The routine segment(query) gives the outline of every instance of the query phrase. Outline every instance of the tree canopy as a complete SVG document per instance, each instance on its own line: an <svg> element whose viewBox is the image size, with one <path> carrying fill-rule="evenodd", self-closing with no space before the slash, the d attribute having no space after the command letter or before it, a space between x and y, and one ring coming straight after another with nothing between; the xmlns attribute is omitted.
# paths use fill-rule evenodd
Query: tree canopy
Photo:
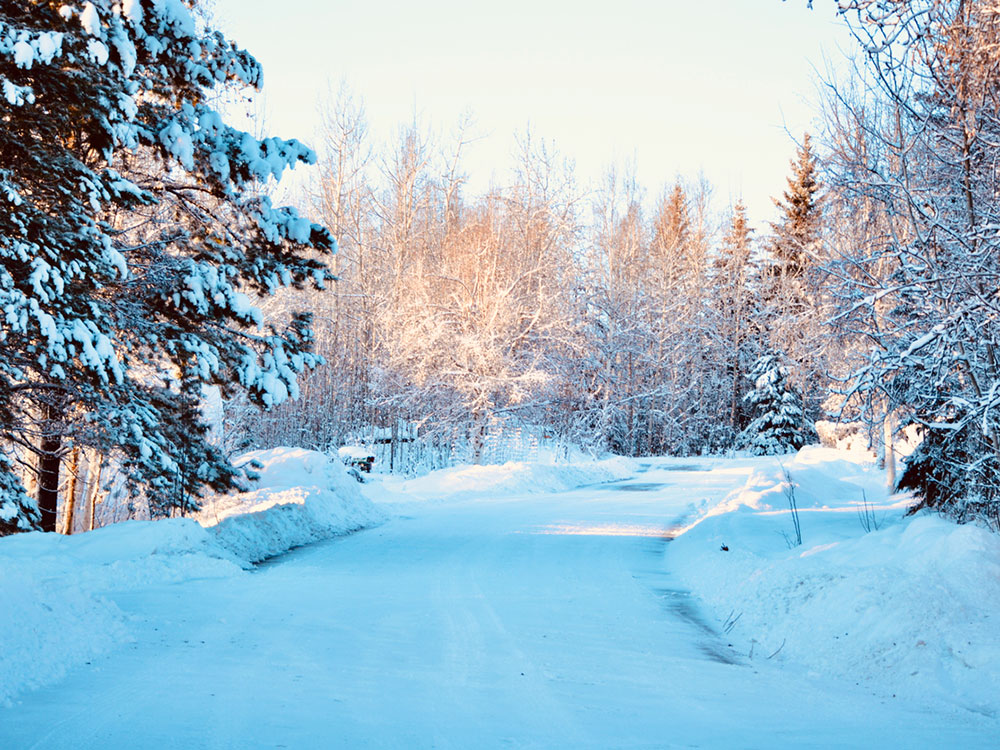
<svg viewBox="0 0 1000 750"><path fill-rule="evenodd" d="M209 94L228 86L259 87L262 71L255 59L206 25L195 1L95 0L83 3L5 0L0 6L0 195L6 204L0 218L0 430L6 455L25 464L36 460L42 527L53 529L59 461L68 441L99 447L122 463L134 490L152 491L163 508L196 498L202 487L230 487L236 474L223 455L207 441L198 408L201 386L242 387L262 406L275 405L297 391L296 375L314 363L308 314L293 315L285 328L264 330L253 298L284 286L323 285L330 275L322 255L336 246L329 232L291 208L274 206L261 187L297 162L314 162L315 154L297 140L260 139L227 125ZM0 518L19 508L17 526L35 523L7 458L0 466Z"/></svg>

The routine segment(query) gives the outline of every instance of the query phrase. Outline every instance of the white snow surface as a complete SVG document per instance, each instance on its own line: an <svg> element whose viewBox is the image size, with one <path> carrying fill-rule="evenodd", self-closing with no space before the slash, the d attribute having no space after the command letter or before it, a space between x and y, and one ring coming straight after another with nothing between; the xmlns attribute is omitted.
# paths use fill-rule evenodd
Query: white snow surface
<svg viewBox="0 0 1000 750"><path fill-rule="evenodd" d="M509 462L499 465L465 465L433 471L424 476L412 479L387 478L384 483L388 490L416 500L434 500L439 499L456 500L481 496L493 497L564 491L585 485L611 481L631 476L635 471L635 463L620 456L597 461L579 461L568 463L558 463L551 460L544 462Z"/></svg>
<svg viewBox="0 0 1000 750"><path fill-rule="evenodd" d="M682 582L700 596L720 623L738 618L727 636L739 653L761 655L823 674L843 677L879 694L914 700L934 699L962 709L1000 717L1000 651L995 634L1000 615L1000 536L973 525L957 525L937 516L903 517L910 500L907 496L888 496L880 474L870 468L866 455L808 446L796 455L760 463L742 486L684 530L668 548L666 563ZM791 475L802 528L802 546L789 547L784 536L793 534L783 469ZM864 514L864 491L877 528L866 533L859 514Z"/></svg>
<svg viewBox="0 0 1000 750"><path fill-rule="evenodd" d="M264 466L251 491L210 498L196 518L180 518L157 521L129 521L75 536L29 533L0 538L0 693L0 705L25 690L60 679L68 670L133 639L127 619L111 599L115 594L208 578L230 578L242 575L251 564L303 544L346 533L382 522L385 516L357 490L357 482L345 473L343 466L318 452L292 448L253 452L237 459L237 463L255 460ZM0 729L0 748L6 746Z"/></svg>
<svg viewBox="0 0 1000 750"><path fill-rule="evenodd" d="M261 465L258 478L248 492L218 496L206 502L195 518L206 526L222 546L240 558L255 563L300 546L382 523L387 516L360 493L358 482L347 473L343 465L320 452L294 448L281 448L244 454L236 463L242 465L254 461Z"/></svg>
<svg viewBox="0 0 1000 750"><path fill-rule="evenodd" d="M338 456L342 461L355 460L362 460L366 459L370 456L374 455L374 451L368 447L355 445L338 447Z"/></svg>
<svg viewBox="0 0 1000 750"><path fill-rule="evenodd" d="M223 549L204 529L191 519L174 519L157 522L131 521L73 537L35 532L0 538L0 633L4 633L0 657L0 705L20 692L58 679L71 669L132 639L124 614L106 595L199 578L240 574L241 562Z"/></svg>
<svg viewBox="0 0 1000 750"><path fill-rule="evenodd" d="M260 479L245 493L215 500L194 520L125 524L74 537L32 534L0 539L0 701L0 748L329 748L609 748L996 747L1000 729L1000 646L990 625L1000 619L1000 538L974 526L958 526L934 516L906 516L907 497L890 496L865 454L809 447L795 455L763 458L654 459L459 467L408 481L382 477L360 486L323 455L291 448L252 454L263 466ZM308 541L323 522L343 529L378 523L386 513L395 516L372 530L307 546L248 572L249 559ZM800 511L803 545L789 549L782 532L791 533L783 469L791 474ZM865 491L880 529L866 533L855 509Z"/></svg>
<svg viewBox="0 0 1000 750"><path fill-rule="evenodd" d="M81 25L88 34L95 37L100 36L101 32L101 23L99 15L95 7L91 2L87 2L79 18Z"/></svg>

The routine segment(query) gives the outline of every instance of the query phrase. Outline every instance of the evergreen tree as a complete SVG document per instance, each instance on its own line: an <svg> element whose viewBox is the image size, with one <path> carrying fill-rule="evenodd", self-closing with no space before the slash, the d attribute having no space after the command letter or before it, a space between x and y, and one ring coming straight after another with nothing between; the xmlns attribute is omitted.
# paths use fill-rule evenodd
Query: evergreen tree
<svg viewBox="0 0 1000 750"><path fill-rule="evenodd" d="M260 64L197 18L197 3L93 0L81 6L36 0L0 3L0 195L8 202L0 223L0 433L8 445L37 456L41 528L54 531L61 459L67 438L114 456L126 468L132 488L148 490L164 506L193 506L204 487L230 487L237 475L223 455L207 443L197 406L203 384L218 384L228 393L241 386L263 407L274 405L297 392L296 374L314 364L308 315L293 315L285 329L260 331L261 315L249 295L268 294L282 286L322 285L329 275L320 253L334 247L330 233L287 208L276 207L256 188L298 161L312 162L315 154L298 142L269 138L262 141L226 125L207 100L208 90L223 84L261 85ZM0 508L25 507L8 461L0 467ZM31 510L22 510L18 528L35 524ZM154 165L147 173L129 168L136 164Z"/></svg>
<svg viewBox="0 0 1000 750"><path fill-rule="evenodd" d="M771 274L797 280L803 278L817 255L820 242L821 224L821 211L817 194L820 188L817 176L817 162L812 147L810 134L806 133L792 163L792 174L787 179L788 188L783 192L783 199L773 201L780 212L780 221L771 224L773 235L768 247L773 263Z"/></svg>
<svg viewBox="0 0 1000 750"><path fill-rule="evenodd" d="M818 165L809 134L805 135L796 155L782 200L774 202L780 213L780 221L771 224L772 233L766 245L767 255L762 268L762 289L763 305L761 327L766 333L770 348L787 356L793 380L806 399L807 411L811 418L818 418L826 395L827 365L825 357L827 311L823 264L823 217L817 175Z"/></svg>
<svg viewBox="0 0 1000 750"><path fill-rule="evenodd" d="M758 359L749 376L755 385L743 398L756 416L742 434L741 445L756 455L778 455L799 449L805 445L816 440L815 428L805 417L802 396L791 383L786 369L777 354L766 354Z"/></svg>
<svg viewBox="0 0 1000 750"><path fill-rule="evenodd" d="M660 265L667 286L674 286L683 275L692 238L692 230L688 205L688 198L682 185L678 181L669 194L661 199L654 218L651 251Z"/></svg>

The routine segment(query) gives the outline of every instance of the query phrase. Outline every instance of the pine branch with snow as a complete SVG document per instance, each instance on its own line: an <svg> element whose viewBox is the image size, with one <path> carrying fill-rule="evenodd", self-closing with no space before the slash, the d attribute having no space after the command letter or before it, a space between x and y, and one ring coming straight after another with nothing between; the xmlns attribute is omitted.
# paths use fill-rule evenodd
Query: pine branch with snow
<svg viewBox="0 0 1000 750"><path fill-rule="evenodd" d="M235 475L222 456L206 444L196 404L202 384L247 390L258 404L268 408L297 393L299 374L322 361L312 353L308 317L296 315L284 329L264 329L253 299L284 287L322 286L331 277L323 256L336 247L330 232L287 207L274 206L261 187L298 163L313 163L316 155L299 141L256 137L230 127L209 104L208 91L221 87L260 87L262 69L253 57L205 25L197 3L94 0L79 5L55 3L5 4L0 12L0 156L0 197L7 207L0 217L0 406L7 414L0 436L40 464L39 498L45 529L53 528L61 455L70 442L94 447L124 465L135 486L147 488L169 506L173 485L185 488L178 496L196 498L201 488L230 486ZM16 498L16 482L0 491L4 498Z"/></svg>

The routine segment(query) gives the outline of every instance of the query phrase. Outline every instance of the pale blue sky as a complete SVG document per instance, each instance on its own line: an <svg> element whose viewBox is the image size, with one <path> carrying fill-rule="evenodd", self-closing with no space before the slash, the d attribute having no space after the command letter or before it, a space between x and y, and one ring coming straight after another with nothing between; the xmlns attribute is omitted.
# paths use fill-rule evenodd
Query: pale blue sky
<svg viewBox="0 0 1000 750"><path fill-rule="evenodd" d="M471 110L484 139L470 148L465 162L474 187L484 185L494 171L500 178L510 166L514 134L528 127L575 161L581 183L598 179L610 163L636 157L640 181L655 195L679 173L690 177L702 170L716 188L716 203L720 208L742 194L756 224L772 215L770 197L781 192L794 146L785 128L797 137L814 121L814 67L823 68L824 56L839 58L838 46L850 48L849 34L837 22L833 0L818 0L816 10L806 10L806 0L619 0L612 2L517 0L485 4L455 0L336 2L325 0L216 0L216 17L222 28L264 64L266 119L271 134L303 139L316 147L317 100L343 80L364 99L374 136L389 138L415 114L435 131L447 133L465 110Z"/></svg>

